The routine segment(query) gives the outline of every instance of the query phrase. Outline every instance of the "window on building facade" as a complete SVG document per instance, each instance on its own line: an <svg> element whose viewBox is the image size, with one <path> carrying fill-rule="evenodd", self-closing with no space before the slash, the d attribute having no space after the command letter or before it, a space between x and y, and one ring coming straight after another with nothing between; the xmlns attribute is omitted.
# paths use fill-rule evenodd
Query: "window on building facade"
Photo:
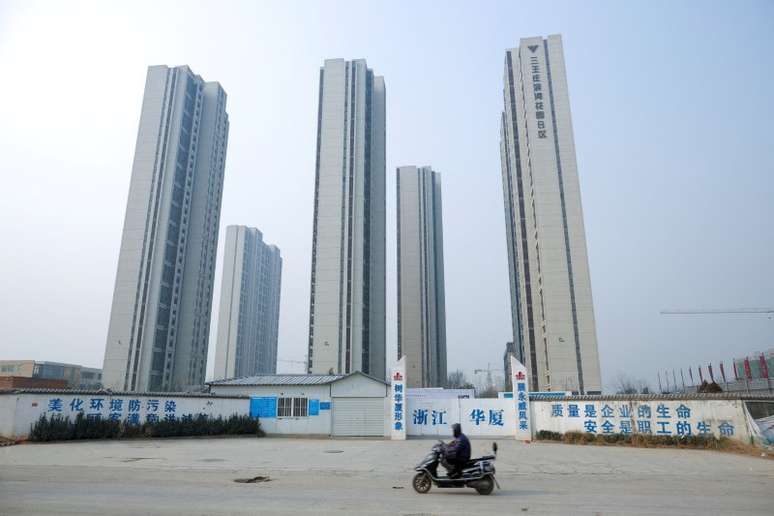
<svg viewBox="0 0 774 516"><path fill-rule="evenodd" d="M307 410L308 402L307 398L302 398L298 397L293 399L294 400L293 405L293 412L295 417L307 417Z"/></svg>
<svg viewBox="0 0 774 516"><path fill-rule="evenodd" d="M277 417L307 417L308 398L304 397L297 397L293 398L289 397L279 397L278 402Z"/></svg>
<svg viewBox="0 0 774 516"><path fill-rule="evenodd" d="M281 418L282 417L292 417L292 398L278 398L278 404L277 417Z"/></svg>

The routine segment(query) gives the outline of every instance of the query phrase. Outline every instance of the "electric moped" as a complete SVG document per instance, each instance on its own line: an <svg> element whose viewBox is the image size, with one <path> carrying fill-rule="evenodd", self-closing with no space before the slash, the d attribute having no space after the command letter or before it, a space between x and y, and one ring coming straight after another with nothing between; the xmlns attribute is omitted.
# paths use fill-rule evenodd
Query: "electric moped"
<svg viewBox="0 0 774 516"><path fill-rule="evenodd" d="M423 494L428 492L433 484L440 488L458 488L469 487L474 488L480 495L487 495L491 494L495 486L499 487L495 478L495 471L494 462L497 452L497 442L492 445L493 454L471 459L464 464L455 475L438 475L438 465L442 463L444 458L445 445L443 441L438 441L432 448L430 452L415 468L417 472L412 481L412 486L417 493Z"/></svg>

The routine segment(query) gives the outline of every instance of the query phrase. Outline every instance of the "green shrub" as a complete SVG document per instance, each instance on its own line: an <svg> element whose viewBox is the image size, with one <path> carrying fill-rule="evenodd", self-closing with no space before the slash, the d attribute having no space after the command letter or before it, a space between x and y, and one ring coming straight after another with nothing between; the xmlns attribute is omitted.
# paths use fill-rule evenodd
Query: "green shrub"
<svg viewBox="0 0 774 516"><path fill-rule="evenodd" d="M107 419L90 419L79 413L74 420L56 414L49 418L44 414L32 425L28 440L41 442L69 440L155 437L171 437L221 435L250 435L263 436L259 421L248 416L233 415L225 419L221 417L213 418L201 414L194 417L184 417L177 419L135 424Z"/></svg>

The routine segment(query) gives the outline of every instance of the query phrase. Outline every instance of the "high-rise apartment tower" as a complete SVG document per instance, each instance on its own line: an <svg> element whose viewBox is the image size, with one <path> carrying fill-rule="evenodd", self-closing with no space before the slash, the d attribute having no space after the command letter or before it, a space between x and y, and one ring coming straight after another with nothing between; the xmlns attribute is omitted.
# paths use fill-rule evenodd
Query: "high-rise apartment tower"
<svg viewBox="0 0 774 516"><path fill-rule="evenodd" d="M279 248L264 243L262 233L257 229L244 226L227 226L218 325L214 380L256 375L276 373L282 261Z"/></svg>
<svg viewBox="0 0 774 516"><path fill-rule="evenodd" d="M501 155L514 341L517 358L527 367L531 390L563 390L593 394L601 390L600 371L585 234L561 36L522 39L518 48L506 50L504 78L504 109L501 120Z"/></svg>
<svg viewBox="0 0 774 516"><path fill-rule="evenodd" d="M320 71L313 235L308 364L309 373L347 373L359 370L378 378L385 377L385 88L383 78L374 75L363 60L327 59Z"/></svg>
<svg viewBox="0 0 774 516"><path fill-rule="evenodd" d="M226 94L217 82L206 82L187 67L152 66L148 69L126 211L104 360L103 383L107 389L137 391L181 391L201 388L204 382L207 356L213 283L229 122L226 110Z"/></svg>
<svg viewBox="0 0 774 516"><path fill-rule="evenodd" d="M397 168L397 221L398 295L398 358L405 356L408 387L442 387L446 385L447 369L442 216L441 187L440 175L429 167L406 166Z"/></svg>

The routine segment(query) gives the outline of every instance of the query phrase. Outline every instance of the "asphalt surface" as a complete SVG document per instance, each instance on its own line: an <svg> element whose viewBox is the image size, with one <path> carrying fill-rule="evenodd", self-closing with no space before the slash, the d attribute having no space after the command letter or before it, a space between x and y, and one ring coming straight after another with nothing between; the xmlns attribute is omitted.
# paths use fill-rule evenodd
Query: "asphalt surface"
<svg viewBox="0 0 774 516"><path fill-rule="evenodd" d="M653 514L664 515L721 514L774 514L774 460L700 450L642 449L538 443L528 444L498 439L497 478L502 489L483 497L471 489L432 489L427 495L416 494L410 486L414 465L427 452L433 441L327 440L270 438L194 439L107 441L20 445L0 448L0 515L23 514L326 514L339 513L362 514ZM492 441L473 440L473 454L488 454ZM268 482L239 483L234 480L267 475Z"/></svg>

